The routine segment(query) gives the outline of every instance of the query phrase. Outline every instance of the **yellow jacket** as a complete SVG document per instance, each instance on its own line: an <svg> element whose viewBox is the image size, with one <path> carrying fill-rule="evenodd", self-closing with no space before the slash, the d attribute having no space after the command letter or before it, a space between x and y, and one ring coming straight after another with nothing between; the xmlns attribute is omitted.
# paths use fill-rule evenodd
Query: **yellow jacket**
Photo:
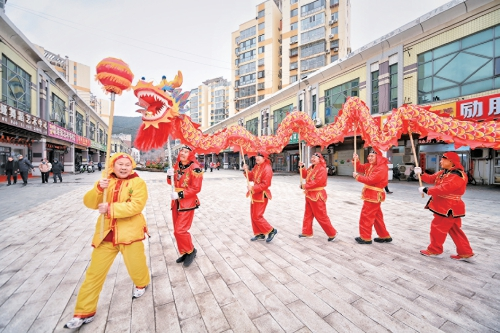
<svg viewBox="0 0 500 333"><path fill-rule="evenodd" d="M100 233L102 217L100 214L97 221L94 236L92 242L92 247L97 247L111 230L113 230L113 244L128 244L145 239L145 234L148 233L146 221L142 213L148 198L147 188L145 183L135 172L126 179L119 179L111 175L108 189L106 202L110 203L108 210L108 214L105 214L104 231L102 238ZM92 190L88 191L85 195L83 201L86 207L93 209L98 209L98 204L103 202L103 191L98 185L97 181Z"/></svg>

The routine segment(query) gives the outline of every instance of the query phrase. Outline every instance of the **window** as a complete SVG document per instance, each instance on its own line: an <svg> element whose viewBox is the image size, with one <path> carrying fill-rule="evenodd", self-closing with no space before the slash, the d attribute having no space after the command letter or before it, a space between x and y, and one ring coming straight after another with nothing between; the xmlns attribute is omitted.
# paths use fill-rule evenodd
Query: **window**
<svg viewBox="0 0 500 333"><path fill-rule="evenodd" d="M301 16L306 16L321 10L321 9L325 8L325 0L317 0L301 7Z"/></svg>
<svg viewBox="0 0 500 333"><path fill-rule="evenodd" d="M339 0L330 0L330 7L333 7L339 5Z"/></svg>
<svg viewBox="0 0 500 333"><path fill-rule="evenodd" d="M262 78L266 77L265 76L265 71L259 71L257 76L258 76L259 79Z"/></svg>
<svg viewBox="0 0 500 333"><path fill-rule="evenodd" d="M260 59L258 61L258 65L259 67L264 65L265 63L265 58Z"/></svg>
<svg viewBox="0 0 500 333"><path fill-rule="evenodd" d="M265 28L265 22L263 22L258 25L258 29L259 31Z"/></svg>
<svg viewBox="0 0 500 333"><path fill-rule="evenodd" d="M259 95L257 100L259 101L264 99L265 97L265 95Z"/></svg>
<svg viewBox="0 0 500 333"><path fill-rule="evenodd" d="M317 117L316 112L317 106L316 95L312 95L312 109L311 107L312 111L312 119L318 118Z"/></svg>
<svg viewBox="0 0 500 333"><path fill-rule="evenodd" d="M250 60L255 59L256 55L256 50L252 50L244 53L240 54L239 59L239 63L242 63Z"/></svg>
<svg viewBox="0 0 500 333"><path fill-rule="evenodd" d="M290 39L290 44L294 44L294 43L298 42L298 35L294 35L296 36L291 36Z"/></svg>
<svg viewBox="0 0 500 333"><path fill-rule="evenodd" d="M13 62L2 53L2 101L8 105L28 113L31 113L31 76L20 67Z"/></svg>
<svg viewBox="0 0 500 333"><path fill-rule="evenodd" d="M246 129L251 133L256 136L258 136L258 117L255 118L247 121L245 125ZM255 98L254 99L255 101Z"/></svg>
<svg viewBox="0 0 500 333"><path fill-rule="evenodd" d="M296 82L298 77L297 75L294 75L290 76L290 83Z"/></svg>
<svg viewBox="0 0 500 333"><path fill-rule="evenodd" d="M335 12L331 14L331 21L335 22L334 23L338 21L338 12Z"/></svg>
<svg viewBox="0 0 500 333"><path fill-rule="evenodd" d="M298 2L298 0L290 0L290 4L294 4Z"/></svg>
<svg viewBox="0 0 500 333"><path fill-rule="evenodd" d="M240 77L238 86L241 86L253 83L255 83L256 78L256 74L254 73L252 74L251 74Z"/></svg>
<svg viewBox="0 0 500 333"><path fill-rule="evenodd" d="M265 46L262 46L258 48L258 53L261 54L265 52Z"/></svg>
<svg viewBox="0 0 500 333"><path fill-rule="evenodd" d="M379 71L378 70L371 73L371 87L372 91L371 92L371 114L379 113L379 78L378 80L379 75Z"/></svg>
<svg viewBox="0 0 500 333"><path fill-rule="evenodd" d="M265 11L264 9L260 11L259 10L257 17L257 18L261 18L265 16Z"/></svg>
<svg viewBox="0 0 500 333"><path fill-rule="evenodd" d="M290 17L294 17L298 15L298 10L297 8L290 11Z"/></svg>
<svg viewBox="0 0 500 333"><path fill-rule="evenodd" d="M66 127L66 123L65 110L66 110L65 103L63 100L53 93L52 94L52 108L50 116L50 121L62 127Z"/></svg>
<svg viewBox="0 0 500 333"><path fill-rule="evenodd" d="M304 46L301 47L301 55L300 53L301 58L312 56L312 55L320 53L324 53L326 48L324 40L318 42Z"/></svg>
<svg viewBox="0 0 500 333"><path fill-rule="evenodd" d="M256 94L256 87L255 85L251 85L243 88L240 88L237 93L237 97L244 97L251 96Z"/></svg>
<svg viewBox="0 0 500 333"><path fill-rule="evenodd" d="M294 22L296 23L292 23L290 27L290 29L291 31L296 30L297 30L298 26L298 22Z"/></svg>
<svg viewBox="0 0 500 333"><path fill-rule="evenodd" d="M240 66L239 71L239 75L243 75L248 73L255 72L256 70L256 63L254 62L250 62L250 63Z"/></svg>
<svg viewBox="0 0 500 333"><path fill-rule="evenodd" d="M315 27L319 25L323 25L325 20L325 17L323 13L319 13L301 20L301 30L307 30Z"/></svg>
<svg viewBox="0 0 500 333"><path fill-rule="evenodd" d="M248 28L240 32L239 40L242 40L247 38L256 34L256 27L255 26ZM238 40L237 41L238 43Z"/></svg>
<svg viewBox="0 0 500 333"><path fill-rule="evenodd" d="M338 34L338 30L339 30L338 26L333 27L331 28L331 32L329 32L333 35L334 35Z"/></svg>
<svg viewBox="0 0 500 333"><path fill-rule="evenodd" d="M303 71L311 70L313 69L325 66L325 56L324 54L322 55L304 60L302 60L300 64L302 72Z"/></svg>
<svg viewBox="0 0 500 333"><path fill-rule="evenodd" d="M303 44L318 40L319 39L324 39L325 37L325 27L320 27L313 30L310 30L301 34L301 43Z"/></svg>
<svg viewBox="0 0 500 333"><path fill-rule="evenodd" d="M241 43L240 42L239 48L239 52L245 51L249 49L254 48L256 45L256 37L249 39Z"/></svg>
<svg viewBox="0 0 500 333"><path fill-rule="evenodd" d="M325 123L332 123L342 106L346 101L347 97L355 96L359 96L359 78L354 80L332 88L325 91Z"/></svg>
<svg viewBox="0 0 500 333"><path fill-rule="evenodd" d="M258 42L261 42L265 40L265 34L262 34L258 36Z"/></svg>
<svg viewBox="0 0 500 333"><path fill-rule="evenodd" d="M500 70L496 71L495 67L499 61L500 53L500 24L495 27L484 30L418 55L418 104L424 104L436 100L442 100L500 88L500 80L496 75L500 74Z"/></svg>
<svg viewBox="0 0 500 333"><path fill-rule="evenodd" d="M298 68L298 62L296 61L292 63L290 63L290 70L294 70Z"/></svg>
<svg viewBox="0 0 500 333"><path fill-rule="evenodd" d="M330 62L332 63L333 62L337 61L339 57L338 55L335 55L331 56Z"/></svg>
<svg viewBox="0 0 500 333"><path fill-rule="evenodd" d="M257 88L257 90L264 90L265 88L265 84L263 81L262 83L258 83Z"/></svg>
<svg viewBox="0 0 500 333"><path fill-rule="evenodd" d="M290 49L290 57L298 55L298 48L292 48L294 49Z"/></svg>
<svg viewBox="0 0 500 333"><path fill-rule="evenodd" d="M390 86L389 101L389 110L391 110L398 107L398 103L398 65L396 62L396 64L390 65L389 68L389 76L390 74L389 81Z"/></svg>
<svg viewBox="0 0 500 333"><path fill-rule="evenodd" d="M273 114L273 129L275 134L280 124L287 115L289 113L293 111L293 104L290 104L274 111Z"/></svg>
<svg viewBox="0 0 500 333"><path fill-rule="evenodd" d="M83 115L78 112L76 112L76 134L83 136L83 125L84 121L83 119Z"/></svg>

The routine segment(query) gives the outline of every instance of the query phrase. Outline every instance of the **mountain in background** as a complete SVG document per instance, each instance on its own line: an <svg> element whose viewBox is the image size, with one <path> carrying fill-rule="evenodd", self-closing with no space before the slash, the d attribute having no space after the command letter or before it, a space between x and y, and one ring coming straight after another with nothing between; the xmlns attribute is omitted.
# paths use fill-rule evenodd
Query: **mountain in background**
<svg viewBox="0 0 500 333"><path fill-rule="evenodd" d="M138 129L142 123L141 117L114 116L113 121L113 125L112 134L118 134L122 133L127 134L132 134L132 143L134 142L136 135Z"/></svg>

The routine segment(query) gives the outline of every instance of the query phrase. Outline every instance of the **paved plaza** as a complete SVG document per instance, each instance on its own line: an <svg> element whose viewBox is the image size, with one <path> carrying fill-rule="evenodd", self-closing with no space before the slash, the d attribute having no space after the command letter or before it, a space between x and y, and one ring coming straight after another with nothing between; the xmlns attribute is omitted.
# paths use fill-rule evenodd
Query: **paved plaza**
<svg viewBox="0 0 500 333"><path fill-rule="evenodd" d="M333 224L340 234L333 243L327 242L327 237L315 221L313 239L299 239L305 203L297 175L275 175L271 189L273 196L265 216L279 232L271 243L248 241L252 235L249 210L250 201L245 197L246 182L240 171L230 170L206 172L200 197L202 206L197 210L191 231L198 254L193 264L188 269L174 262L178 256L172 225L165 174L140 172L150 191L145 212L151 237L144 241L152 281L144 296L135 300L131 298L133 286L120 255L107 276L94 322L83 326L78 332L403 332L500 332L500 187L469 186L464 198L468 214L463 220L463 227L476 254L474 263L453 261L448 256L456 253L450 237L445 244L445 258L438 259L421 256L418 251L428 246L431 213L423 208L427 199L419 195L417 182L390 182L392 192L382 206L387 227L394 242L359 246L353 239L358 235L358 220L362 204L360 193L362 186L350 177L329 177L327 208ZM92 249L90 245L98 213L83 206L82 196L101 175L95 174L64 175L63 183L41 184L40 178L33 178L27 187L0 184L0 332L70 332L62 327L72 316L78 290L88 266Z"/></svg>

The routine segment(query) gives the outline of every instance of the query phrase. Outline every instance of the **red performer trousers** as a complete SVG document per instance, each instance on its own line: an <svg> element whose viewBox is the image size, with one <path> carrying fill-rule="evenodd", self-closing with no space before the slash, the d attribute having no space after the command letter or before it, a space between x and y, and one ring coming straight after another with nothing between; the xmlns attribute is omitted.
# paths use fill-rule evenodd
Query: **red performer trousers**
<svg viewBox="0 0 500 333"><path fill-rule="evenodd" d="M431 243L428 247L428 251L434 254L441 254L443 251L443 245L448 234L450 235L456 246L458 256L469 256L473 255L473 252L469 242L465 234L461 228L461 218L445 217L434 213L434 218L431 224L430 239Z"/></svg>
<svg viewBox="0 0 500 333"><path fill-rule="evenodd" d="M254 235L263 234L267 234L274 229L266 220L263 215L267 206L268 202L268 198L264 198L264 202L256 202L254 201L251 205L251 218L253 231Z"/></svg>
<svg viewBox="0 0 500 333"><path fill-rule="evenodd" d="M376 203L365 201L364 202L361 212L359 223L359 228L360 236L362 239L367 241L373 239L371 238L373 225L377 234L380 238L387 238L391 236L386 229L381 208L381 203Z"/></svg>
<svg viewBox="0 0 500 333"><path fill-rule="evenodd" d="M325 202L319 199L316 202L306 197L305 210L303 222L302 234L308 236L312 236L313 234L312 224L315 217L316 219L328 237L334 237L337 232L332 225L330 220L327 214L326 206Z"/></svg>
<svg viewBox="0 0 500 333"><path fill-rule="evenodd" d="M194 250L194 246L189 231L191 227L194 216L194 210L182 211L177 210L177 205L175 202L172 207L172 217L174 229L174 235L176 239L177 244L180 255L182 255L186 253L190 253Z"/></svg>

